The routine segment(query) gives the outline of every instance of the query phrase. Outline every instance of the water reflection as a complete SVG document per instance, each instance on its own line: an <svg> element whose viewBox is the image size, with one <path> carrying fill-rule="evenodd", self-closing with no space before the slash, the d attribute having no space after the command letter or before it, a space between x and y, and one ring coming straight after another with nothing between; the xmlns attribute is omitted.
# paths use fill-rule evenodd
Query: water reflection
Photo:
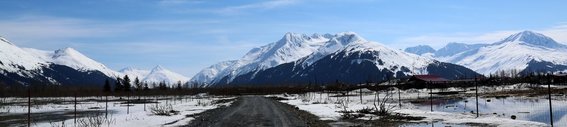
<svg viewBox="0 0 567 127"><path fill-rule="evenodd" d="M482 116L494 116L506 118L511 118L512 115L516 116L518 120L523 120L532 121L550 124L549 103L545 97L538 98L516 97L508 97L506 98L500 97L498 98L479 98L479 111ZM433 107L434 111L461 113L467 113L474 114L476 111L475 97L463 99L438 99L433 102L436 102ZM553 106L553 117L554 125L557 126L567 127L567 101L561 100L552 100ZM429 103L415 103L418 109L429 111L430 107Z"/></svg>

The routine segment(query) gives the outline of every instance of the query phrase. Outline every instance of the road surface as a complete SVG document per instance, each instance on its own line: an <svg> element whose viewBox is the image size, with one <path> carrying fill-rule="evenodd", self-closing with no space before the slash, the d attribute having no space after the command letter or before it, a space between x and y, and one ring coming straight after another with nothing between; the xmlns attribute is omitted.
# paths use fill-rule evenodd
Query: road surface
<svg viewBox="0 0 567 127"><path fill-rule="evenodd" d="M260 96L242 96L234 102L228 107L215 109L207 111L201 114L187 126L192 127L296 127L319 126L326 126L314 116L303 111L295 109L293 107L271 99Z"/></svg>

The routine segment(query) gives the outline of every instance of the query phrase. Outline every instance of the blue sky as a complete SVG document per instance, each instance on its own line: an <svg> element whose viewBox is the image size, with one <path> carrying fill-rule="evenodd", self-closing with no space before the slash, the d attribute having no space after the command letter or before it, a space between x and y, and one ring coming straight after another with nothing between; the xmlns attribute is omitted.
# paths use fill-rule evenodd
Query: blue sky
<svg viewBox="0 0 567 127"><path fill-rule="evenodd" d="M48 50L54 50L66 47L72 47L115 70L130 66L135 68L150 69L156 65L162 65L169 69L190 77L205 67L220 61L238 59L250 49L279 40L286 32L305 33L335 33L349 31L356 32L368 40L376 41L397 49L422 44L428 44L438 48L449 42L480 43L491 43L518 31L529 30L543 33L561 42L567 42L567 7L567 1L561 0L534 1L528 0L465 0L461 1L449 0L299 0L252 0L248 1L220 0L61 0L54 1L37 0L1 0L0 5L0 35L20 46Z"/></svg>

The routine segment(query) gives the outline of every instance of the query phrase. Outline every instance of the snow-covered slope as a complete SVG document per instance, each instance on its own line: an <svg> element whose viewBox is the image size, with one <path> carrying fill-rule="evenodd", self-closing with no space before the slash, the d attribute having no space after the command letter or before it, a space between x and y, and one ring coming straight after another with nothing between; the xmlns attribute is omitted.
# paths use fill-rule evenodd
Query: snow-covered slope
<svg viewBox="0 0 567 127"><path fill-rule="evenodd" d="M191 81L195 83L205 84L226 83L230 82L237 76L251 72L256 72L290 62L296 61L302 58L305 58L302 66L307 66L327 55L343 48L350 43L354 42L367 41L353 32L344 32L342 33L338 33L334 35L328 34L315 34L311 35L292 33L286 33L283 38L276 42L257 48L251 50L239 60L228 62L230 63L222 62L204 69L193 77Z"/></svg>
<svg viewBox="0 0 567 127"><path fill-rule="evenodd" d="M182 75L166 69L160 65L158 65L151 70L148 70L140 69L129 67L125 68L119 71L124 75L128 75L131 79L135 79L137 77L141 82L154 83L165 82L168 84L174 84L179 82L180 81L181 83L185 83L190 79Z"/></svg>
<svg viewBox="0 0 567 127"><path fill-rule="evenodd" d="M567 46L558 43L552 39L542 34L536 33L529 31L525 31L509 36L503 40L490 45L482 47L476 50L472 50L458 54L447 60L450 61L455 61L455 63L466 66L483 74L492 74L498 71L502 71L517 70L517 72L523 71L530 65L529 63L533 61L540 62L549 62L556 65L567 65ZM534 71L546 71L544 70L531 70Z"/></svg>
<svg viewBox="0 0 567 127"><path fill-rule="evenodd" d="M0 37L0 68L3 70L10 72L25 73L23 72L18 72L21 70L32 70L40 68L40 67L48 64L49 63L41 58L41 57L27 51L23 49L18 47L7 40L7 39Z"/></svg>
<svg viewBox="0 0 567 127"><path fill-rule="evenodd" d="M149 70L137 69L138 68L128 67L127 68L121 69L119 72L124 75L128 75L129 77L133 79L138 78L140 80L144 79L150 72Z"/></svg>
<svg viewBox="0 0 567 127"><path fill-rule="evenodd" d="M197 83L206 84L210 84L216 82L223 81L229 81L238 75L244 74L252 71L265 69L279 65L285 63L291 62L299 59L311 54L328 41L333 35L327 34L321 35L317 34L309 35L293 33L286 33L283 38L276 42L257 48L252 49L245 55L241 59L237 60L229 66L228 66L221 70L214 70L218 72L216 74L213 79L194 77L193 81ZM206 74L197 73L196 76L201 76ZM205 82L209 80L211 82ZM203 72L208 72L206 71L200 71Z"/></svg>
<svg viewBox="0 0 567 127"><path fill-rule="evenodd" d="M499 71L508 71L515 70L515 72L522 74L533 72L550 72L567 71L567 46L559 43L554 40L553 39L542 34L530 31L524 31L512 35L497 42L490 44L474 44L452 43L447 44L445 47L435 52L434 58L441 61L453 63L465 66L485 75L493 74Z"/></svg>
<svg viewBox="0 0 567 127"><path fill-rule="evenodd" d="M203 83L199 85L203 85L205 87L211 84L209 84L219 73L219 72L231 66L238 61L234 60L230 60L232 61L224 61L208 67L204 69L201 70L201 71L191 78L190 82L195 83Z"/></svg>
<svg viewBox="0 0 567 127"><path fill-rule="evenodd" d="M147 82L151 82L149 83L156 82L165 82L170 84L174 84L179 82L184 83L190 80L189 79L189 78L179 74L166 69L159 65L155 67L145 76L142 81Z"/></svg>
<svg viewBox="0 0 567 127"><path fill-rule="evenodd" d="M488 44L469 44L452 42L450 43L447 44L447 45L440 49L434 52L434 57L440 58L441 57L446 57L455 55L459 53L471 50L474 50L487 45Z"/></svg>
<svg viewBox="0 0 567 127"><path fill-rule="evenodd" d="M373 52L372 55L380 61L372 61L380 70L389 69L395 72L401 71L402 67L408 68L411 72L403 72L407 75L414 74L427 74L426 67L432 63L436 61L429 58L423 57L413 54L408 53L398 50L394 50L387 47L379 43L375 42L362 42L360 43L356 43L349 45L342 51L348 56L351 54L356 53ZM369 59L359 59L361 60L351 61L359 63L363 61Z"/></svg>
<svg viewBox="0 0 567 127"><path fill-rule="evenodd" d="M31 70L36 69L43 65L50 63L68 66L75 69L79 70L90 71L94 70L102 72L110 77L119 76L119 73L108 68L104 65L96 61L89 58L76 50L72 48L66 48L57 50L53 52L29 48L20 48L14 45L5 39L0 37L0 41L5 42L0 44L0 60L2 60L2 63L6 63L3 68L4 69L10 71L18 71L20 68L14 66L20 66L27 70Z"/></svg>
<svg viewBox="0 0 567 127"><path fill-rule="evenodd" d="M437 51L430 46L428 45L417 45L419 46L409 47L404 50L406 52L415 54L420 55L427 53L434 53Z"/></svg>
<svg viewBox="0 0 567 127"><path fill-rule="evenodd" d="M452 64L440 62L432 59L389 48L376 42L367 41L353 32L340 33L332 37L316 51L309 55L297 60L270 68L264 69L260 69L244 74L236 76L233 80L223 80L220 82L215 82L214 86L221 85L286 85L316 83L331 83L338 80L342 82L351 83L360 83L368 81L372 81L376 82L385 80L389 78L402 77L415 74L434 74L453 79L464 76L473 76L478 73L464 67Z"/></svg>
<svg viewBox="0 0 567 127"><path fill-rule="evenodd" d="M74 49L68 48L63 49L52 52L28 48L22 48L18 47L4 38L0 38L0 77L2 78L1 82L9 84L22 84L39 83L62 84L72 84L77 85L96 84L102 81L106 78L119 75L119 73L107 68L103 65L85 56ZM92 78L82 79L89 76Z"/></svg>
<svg viewBox="0 0 567 127"><path fill-rule="evenodd" d="M322 58L341 49L342 49L347 45L354 43L366 42L368 40L366 40L355 33L353 32L342 32L344 33L339 33L334 36L328 36L330 40L326 42L314 52L305 58L304 63L303 61L303 66L307 66L312 64Z"/></svg>
<svg viewBox="0 0 567 127"><path fill-rule="evenodd" d="M25 50L35 55L40 58L44 61L60 65L64 65L82 71L99 71L110 77L122 76L121 75L121 74L113 70L108 68L103 64L91 59L74 49L69 47L66 48L60 49L59 49L52 52L29 48L22 48Z"/></svg>

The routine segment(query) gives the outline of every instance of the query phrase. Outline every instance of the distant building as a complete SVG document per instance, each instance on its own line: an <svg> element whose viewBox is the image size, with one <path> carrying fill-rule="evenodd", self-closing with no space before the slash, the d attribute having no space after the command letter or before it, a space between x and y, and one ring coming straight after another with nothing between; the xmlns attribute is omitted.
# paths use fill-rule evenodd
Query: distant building
<svg viewBox="0 0 567 127"><path fill-rule="evenodd" d="M564 85L567 83L567 74L561 73L559 74L553 74L552 78L551 78L553 83L555 84L559 84Z"/></svg>
<svg viewBox="0 0 567 127"><path fill-rule="evenodd" d="M427 85L441 84L449 82L450 80L443 78L439 76L433 75L414 75L409 78L407 83L410 84L415 87L420 88L424 88L428 87Z"/></svg>

